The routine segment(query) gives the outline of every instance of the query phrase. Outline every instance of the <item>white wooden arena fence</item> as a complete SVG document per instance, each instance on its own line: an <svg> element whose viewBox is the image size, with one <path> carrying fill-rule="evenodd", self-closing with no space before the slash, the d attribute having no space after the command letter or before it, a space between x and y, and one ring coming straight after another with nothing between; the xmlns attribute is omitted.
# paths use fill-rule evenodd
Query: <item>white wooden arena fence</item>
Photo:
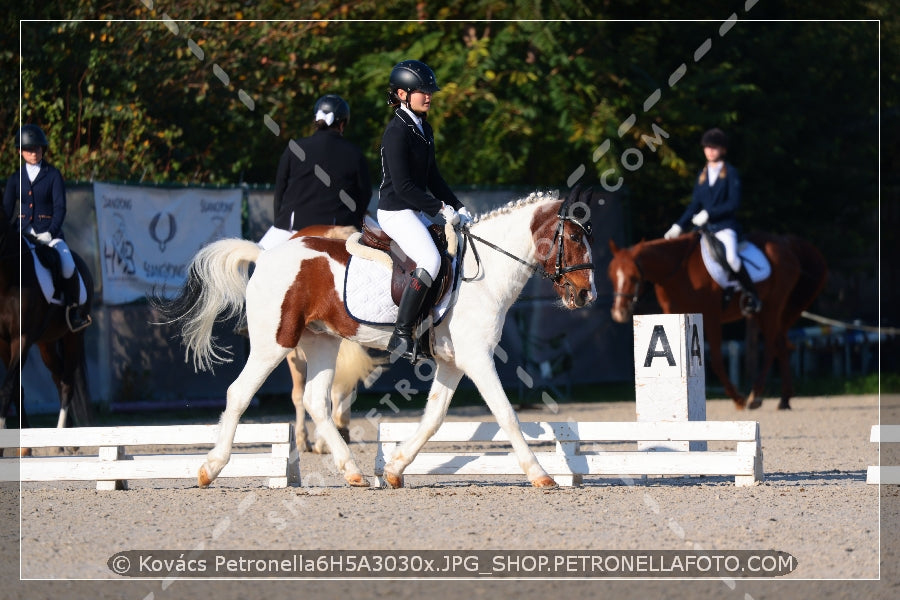
<svg viewBox="0 0 900 600"><path fill-rule="evenodd" d="M584 475L632 476L641 475L687 475L734 476L736 486L754 485L764 479L759 427L758 422L716 421L684 421L680 422L523 422L520 427L528 443L554 443L555 450L534 452L542 466L561 486L580 485ZM508 438L496 423L488 422L445 422L403 473L407 475L523 475L514 453L503 451L437 452L430 449L436 443L467 443L508 442ZM655 442L660 441L716 441L735 442L735 451L670 451L585 450L583 445L609 442ZM375 473L379 483L383 486L383 468L398 443L410 438L419 424L415 423L379 423Z"/></svg>
<svg viewBox="0 0 900 600"><path fill-rule="evenodd" d="M98 447L96 455L8 457L0 459L0 481L96 481L98 490L126 489L128 479L196 479L198 470L207 454L128 454L125 449L135 446L214 446L219 425L176 425L169 426L53 428L0 431L0 448ZM293 425L288 423L273 424L240 424L237 429L233 443L269 446L269 452L235 452L219 476L227 478L248 477L267 478L269 487L283 487L300 484L298 456L292 452L295 446Z"/></svg>
<svg viewBox="0 0 900 600"><path fill-rule="evenodd" d="M900 466L882 466L879 459L879 466L869 466L867 472L867 483L872 484L900 484ZM889 443L900 443L900 425L874 425L871 430L870 441L878 444Z"/></svg>

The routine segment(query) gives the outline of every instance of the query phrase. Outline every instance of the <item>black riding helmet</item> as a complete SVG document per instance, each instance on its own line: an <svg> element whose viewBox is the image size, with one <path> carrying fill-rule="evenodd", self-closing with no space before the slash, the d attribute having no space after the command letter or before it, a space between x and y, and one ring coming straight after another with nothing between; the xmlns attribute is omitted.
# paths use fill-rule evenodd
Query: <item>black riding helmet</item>
<svg viewBox="0 0 900 600"><path fill-rule="evenodd" d="M701 147L706 147L713 146L723 148L727 148L728 141L725 132L718 128L714 128L707 131L702 135L701 142Z"/></svg>
<svg viewBox="0 0 900 600"><path fill-rule="evenodd" d="M394 66L391 72L389 80L389 104L395 105L400 103L396 93L398 90L402 89L408 92L419 91L431 94L440 90L433 70L424 63L417 60L405 60Z"/></svg>
<svg viewBox="0 0 900 600"><path fill-rule="evenodd" d="M41 146L46 151L49 145L48 141L42 129L36 125L30 124L26 124L17 132L16 139L16 148L32 146Z"/></svg>
<svg viewBox="0 0 900 600"><path fill-rule="evenodd" d="M350 109L348 103L342 98L335 94L327 94L318 99L315 105L314 112L314 121L316 122L324 120L328 126L331 126L341 121L349 121L350 115ZM331 123L327 123L328 114L334 115ZM323 120L322 115L326 116Z"/></svg>

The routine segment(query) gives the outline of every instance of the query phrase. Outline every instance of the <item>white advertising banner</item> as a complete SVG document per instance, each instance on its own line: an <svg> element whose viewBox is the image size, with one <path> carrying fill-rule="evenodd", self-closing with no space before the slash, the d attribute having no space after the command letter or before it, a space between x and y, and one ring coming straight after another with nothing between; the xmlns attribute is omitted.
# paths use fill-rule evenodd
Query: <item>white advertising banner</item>
<svg viewBox="0 0 900 600"><path fill-rule="evenodd" d="M215 189L195 188L162 188L100 183L94 183L94 190L104 303L113 305L126 303L143 298L152 291L159 295L172 297L186 281L188 265L199 249L213 241L227 237L240 237L242 192L240 188Z"/></svg>

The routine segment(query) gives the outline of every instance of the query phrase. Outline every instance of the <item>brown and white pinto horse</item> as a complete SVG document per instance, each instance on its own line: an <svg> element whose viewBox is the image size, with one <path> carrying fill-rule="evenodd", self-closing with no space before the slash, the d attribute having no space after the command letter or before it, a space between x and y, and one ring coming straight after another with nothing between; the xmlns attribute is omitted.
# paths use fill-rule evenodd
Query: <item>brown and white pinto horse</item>
<svg viewBox="0 0 900 600"><path fill-rule="evenodd" d="M331 391L331 405L332 419L344 441L350 442L349 427L351 412L351 406L359 382L366 384L375 369L387 360L381 358L375 359L359 344L345 339L341 344L337 359L334 378ZM328 448L323 438L318 436L311 442L305 424L306 410L303 403L307 367L306 358L300 349L296 348L287 358L292 382L291 399L295 409L295 422L296 446L299 452L310 451L317 453L328 453ZM291 237L311 236L345 240L358 230L352 226L338 226L316 225L305 228Z"/></svg>
<svg viewBox="0 0 900 600"><path fill-rule="evenodd" d="M369 486L330 418L326 407L341 338L384 350L394 327L360 324L347 314L342 299L344 274L350 257L343 241L300 236L260 254L256 243L240 239L223 239L204 247L193 259L186 284L176 299L156 304L174 321L182 323L183 341L197 368L205 369L226 358L212 337L212 324L224 313L226 318L240 314L244 301L251 348L245 367L227 391L227 406L221 417L218 441L197 473L200 487L209 486L229 460L237 423L265 378L297 346L306 355L308 379L303 400L345 480L352 486ZM590 189L564 202L554 194L536 193L475 219L464 232L468 247L463 254L463 276L453 305L435 329L433 381L419 427L412 438L398 447L384 468L384 479L394 488L402 487L404 470L443 422L452 396L463 374L470 377L511 442L524 473L535 487L556 487L524 440L517 417L503 389L493 361L493 352L500 339L505 316L532 273L539 272L552 279L563 306L572 310L596 299L588 223L582 223L572 207L588 205L592 196ZM248 268L254 259L257 264L248 282Z"/></svg>
<svg viewBox="0 0 900 600"><path fill-rule="evenodd" d="M759 407L762 403L767 375L775 357L779 360L782 388L779 409L789 409L793 391L789 357L788 330L823 289L827 276L827 266L820 252L809 243L793 235L751 234L747 236L766 256L771 265L771 276L756 285L763 309L751 318L757 319L765 343L763 363L747 400L740 394L726 373L721 351L721 324L742 319L738 294L723 308L723 290L710 276L703 262L700 245L701 234L695 232L670 240L658 239L619 249L611 239L609 243L613 255L607 272L613 286L614 300L611 312L614 320L623 324L631 319L643 282L654 284L657 299L664 313L703 313L705 339L709 344L711 367L738 409Z"/></svg>

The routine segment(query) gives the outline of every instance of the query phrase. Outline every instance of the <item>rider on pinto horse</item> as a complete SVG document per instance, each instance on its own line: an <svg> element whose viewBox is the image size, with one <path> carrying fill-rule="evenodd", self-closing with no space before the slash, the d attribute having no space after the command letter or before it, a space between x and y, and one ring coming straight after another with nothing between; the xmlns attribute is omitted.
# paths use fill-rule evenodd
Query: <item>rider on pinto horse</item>
<svg viewBox="0 0 900 600"><path fill-rule="evenodd" d="M741 229L736 215L741 199L741 185L737 169L723 160L727 150L727 136L721 129L713 128L702 134L701 143L708 163L701 172L695 185L691 202L678 220L664 235L665 239L671 239L680 235L690 222L699 228L704 226L724 245L726 266L731 270L732 276L741 286L745 299L740 306L745 314L759 313L761 305L756 289L746 268L743 264L737 248Z"/></svg>

